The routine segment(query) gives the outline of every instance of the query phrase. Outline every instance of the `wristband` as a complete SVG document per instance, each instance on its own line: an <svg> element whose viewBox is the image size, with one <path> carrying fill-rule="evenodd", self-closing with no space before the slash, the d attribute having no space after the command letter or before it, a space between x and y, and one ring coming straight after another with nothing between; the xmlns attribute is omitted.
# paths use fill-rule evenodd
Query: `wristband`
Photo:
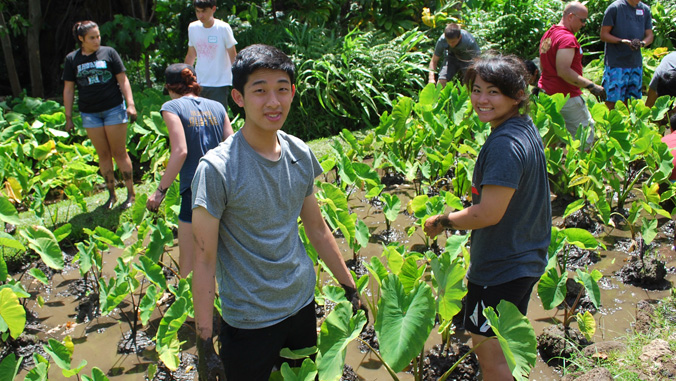
<svg viewBox="0 0 676 381"><path fill-rule="evenodd" d="M165 196L168 189L169 188L165 188L163 189L158 183L157 191L160 192L161 195Z"/></svg>
<svg viewBox="0 0 676 381"><path fill-rule="evenodd" d="M594 88L595 86L595 84L593 83L591 83L585 87L586 89L590 90Z"/></svg>

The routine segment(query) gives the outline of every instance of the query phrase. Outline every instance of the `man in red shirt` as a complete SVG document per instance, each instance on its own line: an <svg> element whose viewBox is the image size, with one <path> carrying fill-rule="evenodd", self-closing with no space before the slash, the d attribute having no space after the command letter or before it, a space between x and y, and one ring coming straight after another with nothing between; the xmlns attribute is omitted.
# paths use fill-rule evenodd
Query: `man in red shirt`
<svg viewBox="0 0 676 381"><path fill-rule="evenodd" d="M572 136L576 136L579 126L591 126L586 141L587 148L593 142L594 138L593 120L581 95L581 88L586 88L599 99L605 98L605 92L604 88L583 77L582 56L581 46L574 34L580 30L586 23L588 14L587 8L579 2L575 1L566 4L561 21L550 28L544 35L541 40L539 49L542 72L538 85L542 89L549 95L560 93L570 96L561 111L567 129Z"/></svg>
<svg viewBox="0 0 676 381"><path fill-rule="evenodd" d="M673 151L676 151L676 113L670 117L670 125L671 133L664 136L661 140L663 142L668 146L671 152L674 157L673 160L674 168L671 175L670 180L672 181L676 181L676 156Z"/></svg>

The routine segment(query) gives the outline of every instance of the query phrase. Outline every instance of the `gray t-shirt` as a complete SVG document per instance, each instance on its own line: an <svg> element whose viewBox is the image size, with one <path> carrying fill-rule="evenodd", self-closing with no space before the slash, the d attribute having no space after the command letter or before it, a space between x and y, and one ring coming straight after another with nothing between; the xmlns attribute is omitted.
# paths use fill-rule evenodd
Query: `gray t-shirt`
<svg viewBox="0 0 676 381"><path fill-rule="evenodd" d="M626 0L617 0L608 6L604 14L602 26L612 26L611 35L615 36L622 39L643 39L645 35L646 30L652 29L652 21L650 9L647 5L641 2L635 8L628 4ZM605 43L605 65L609 67L630 68L635 68L642 67L642 59L641 50L632 50L628 45L620 43L617 44Z"/></svg>
<svg viewBox="0 0 676 381"><path fill-rule="evenodd" d="M551 235L551 206L546 161L542 140L530 117L516 117L509 119L492 131L479 153L473 175L473 204L481 203L482 187L486 185L497 185L516 189L502 219L495 225L472 231L470 265L467 276L471 282L483 286L493 286L524 277L539 277L543 274L547 261L547 253Z"/></svg>
<svg viewBox="0 0 676 381"><path fill-rule="evenodd" d="M655 70L652 78L649 85L649 88L655 91L657 90L657 78L661 76L667 72L676 72L676 52L671 52L664 57L658 66Z"/></svg>
<svg viewBox="0 0 676 381"><path fill-rule="evenodd" d="M436 42L434 54L440 57L444 57L447 52L448 54L447 60L454 60L467 63L480 54L480 49L473 36L467 30L461 29L461 40L456 47L450 47L443 33Z"/></svg>
<svg viewBox="0 0 676 381"><path fill-rule="evenodd" d="M298 233L298 220L305 198L313 194L315 177L323 173L320 164L308 146L300 140L281 131L277 133L281 149L280 159L271 161L256 153L238 130L233 136L210 151L201 159L192 183L193 207L203 207L213 216L220 219L216 275L222 306L223 318L231 326L244 329L256 329L271 326L296 313L314 299L315 272L312 261L307 254Z"/></svg>
<svg viewBox="0 0 676 381"><path fill-rule="evenodd" d="M221 103L204 98L188 96L184 96L167 102L162 105L160 112L169 112L178 116L182 123L188 152L180 172L180 194L189 188L200 158L208 151L223 141L223 128L225 121L225 109Z"/></svg>

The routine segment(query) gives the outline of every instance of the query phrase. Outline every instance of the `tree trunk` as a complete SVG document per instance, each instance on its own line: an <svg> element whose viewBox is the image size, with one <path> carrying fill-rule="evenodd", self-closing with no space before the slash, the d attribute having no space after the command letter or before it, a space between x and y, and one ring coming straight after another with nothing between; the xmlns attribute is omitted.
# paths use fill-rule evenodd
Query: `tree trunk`
<svg viewBox="0 0 676 381"><path fill-rule="evenodd" d="M44 98L44 90L42 78L42 72L40 56L39 36L42 23L42 18L40 0L28 0L29 12L29 20L30 24L27 35L27 43L30 71L32 96L35 97Z"/></svg>
<svg viewBox="0 0 676 381"><path fill-rule="evenodd" d="M4 33L0 33L0 40L5 58L5 61L10 82L13 96L18 97L21 92L21 87L15 65L10 38L9 37L9 30L4 19L4 15L0 11L0 26Z"/></svg>

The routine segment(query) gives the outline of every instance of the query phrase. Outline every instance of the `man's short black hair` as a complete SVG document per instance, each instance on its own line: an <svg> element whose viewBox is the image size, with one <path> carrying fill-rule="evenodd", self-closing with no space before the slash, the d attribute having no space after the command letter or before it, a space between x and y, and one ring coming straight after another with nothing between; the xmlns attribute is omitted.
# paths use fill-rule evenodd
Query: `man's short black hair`
<svg viewBox="0 0 676 381"><path fill-rule="evenodd" d="M672 96L676 96L676 71L671 70L664 73L657 78L656 89L658 96L662 96L667 95Z"/></svg>
<svg viewBox="0 0 676 381"><path fill-rule="evenodd" d="M197 8L204 9L208 8L212 8L216 6L216 0L195 0L194 3L194 7Z"/></svg>
<svg viewBox="0 0 676 381"><path fill-rule="evenodd" d="M460 37L461 35L461 29L459 25L454 23L451 23L446 26L444 31L444 35L446 39L455 39Z"/></svg>
<svg viewBox="0 0 676 381"><path fill-rule="evenodd" d="M672 131L672 132L676 131L676 113L674 113L670 118L670 127Z"/></svg>
<svg viewBox="0 0 676 381"><path fill-rule="evenodd" d="M256 44L247 47L239 52L236 57L232 67L233 83L233 88L244 95L244 87L250 75L258 69L282 70L288 73L291 84L294 84L296 75L295 70L295 66L291 59L283 52L279 49L272 46L261 44Z"/></svg>

